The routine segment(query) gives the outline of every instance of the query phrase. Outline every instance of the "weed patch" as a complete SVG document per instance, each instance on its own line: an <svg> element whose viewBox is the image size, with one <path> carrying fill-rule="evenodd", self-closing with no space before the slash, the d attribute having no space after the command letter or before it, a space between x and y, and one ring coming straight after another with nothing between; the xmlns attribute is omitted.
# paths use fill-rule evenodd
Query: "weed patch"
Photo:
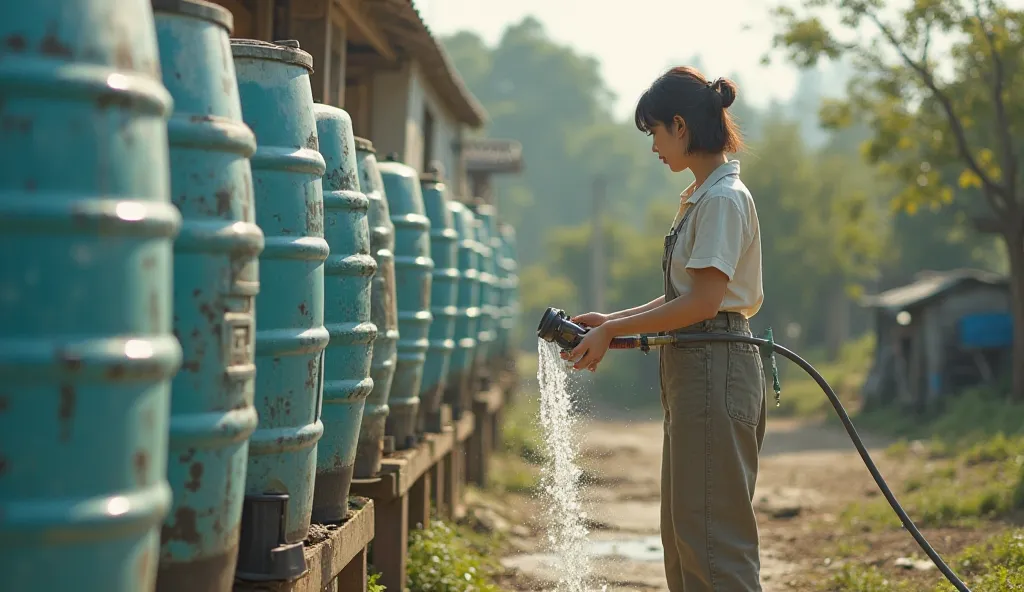
<svg viewBox="0 0 1024 592"><path fill-rule="evenodd" d="M497 558L500 554L496 540L465 527L454 526L442 521L433 521L428 528L413 532L410 537L407 566L408 592L500 592L500 588L494 583L494 579L502 570Z"/></svg>

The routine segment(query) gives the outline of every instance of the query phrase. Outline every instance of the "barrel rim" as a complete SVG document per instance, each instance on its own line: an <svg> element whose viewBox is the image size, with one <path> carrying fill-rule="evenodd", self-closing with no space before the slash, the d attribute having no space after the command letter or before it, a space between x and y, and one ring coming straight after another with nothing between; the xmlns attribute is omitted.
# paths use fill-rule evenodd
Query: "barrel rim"
<svg viewBox="0 0 1024 592"><path fill-rule="evenodd" d="M369 139L357 136L354 136L354 140L356 149L375 154L376 152L375 148L372 143Z"/></svg>
<svg viewBox="0 0 1024 592"><path fill-rule="evenodd" d="M156 13L163 13L178 14L202 19L223 27L229 34L233 33L233 14L227 9L221 6L205 0L151 0L152 10Z"/></svg>
<svg viewBox="0 0 1024 592"><path fill-rule="evenodd" d="M276 42L268 42L256 39L238 38L231 38L230 42L232 54L234 58L244 57L282 62L303 67L313 74L313 59L312 55L296 46L292 47Z"/></svg>
<svg viewBox="0 0 1024 592"><path fill-rule="evenodd" d="M434 184L444 184L444 180L437 173L429 172L424 172L419 175L421 185Z"/></svg>

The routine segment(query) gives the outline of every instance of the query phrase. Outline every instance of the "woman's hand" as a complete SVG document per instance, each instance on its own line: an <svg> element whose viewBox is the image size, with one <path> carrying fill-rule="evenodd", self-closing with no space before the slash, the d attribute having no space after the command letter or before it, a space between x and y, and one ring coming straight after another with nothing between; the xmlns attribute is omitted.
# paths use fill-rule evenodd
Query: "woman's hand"
<svg viewBox="0 0 1024 592"><path fill-rule="evenodd" d="M574 369L578 370L586 368L593 372L606 354L611 342L611 335L602 327L598 326L590 330L583 339L565 358L571 360L575 360Z"/></svg>
<svg viewBox="0 0 1024 592"><path fill-rule="evenodd" d="M586 327L598 327L610 320L611 315L595 312L589 312L572 317L570 321Z"/></svg>

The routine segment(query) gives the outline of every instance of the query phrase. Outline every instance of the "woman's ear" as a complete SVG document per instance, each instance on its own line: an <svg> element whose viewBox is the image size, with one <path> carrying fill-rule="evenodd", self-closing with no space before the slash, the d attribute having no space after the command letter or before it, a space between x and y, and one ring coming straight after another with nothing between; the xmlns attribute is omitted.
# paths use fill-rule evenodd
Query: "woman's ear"
<svg viewBox="0 0 1024 592"><path fill-rule="evenodd" d="M682 139L686 132L686 125L684 120L678 115L673 116L673 122L675 125L675 134L678 139Z"/></svg>

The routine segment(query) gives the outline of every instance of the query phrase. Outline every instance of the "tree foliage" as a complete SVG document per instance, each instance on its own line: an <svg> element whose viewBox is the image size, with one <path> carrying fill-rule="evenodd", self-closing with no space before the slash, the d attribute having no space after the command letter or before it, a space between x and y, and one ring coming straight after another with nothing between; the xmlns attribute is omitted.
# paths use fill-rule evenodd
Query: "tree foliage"
<svg viewBox="0 0 1024 592"><path fill-rule="evenodd" d="M866 122L872 133L861 150L866 160L899 182L893 206L912 215L924 207L955 204L963 215L978 219L1004 238L1010 263L1014 300L1015 329L1014 396L1024 400L1024 189L1020 175L1024 165L1024 142L1019 133L1024 125L1024 69L1024 10L1012 9L998 0L911 0L891 15L891 4L878 0L804 0L801 8L779 7L775 11L780 27L774 43L795 63L806 67L825 59L852 58L858 73L849 86L849 97L828 103L822 110L822 122L836 130L857 122ZM828 27L822 14L827 9L839 14L839 25Z"/></svg>

